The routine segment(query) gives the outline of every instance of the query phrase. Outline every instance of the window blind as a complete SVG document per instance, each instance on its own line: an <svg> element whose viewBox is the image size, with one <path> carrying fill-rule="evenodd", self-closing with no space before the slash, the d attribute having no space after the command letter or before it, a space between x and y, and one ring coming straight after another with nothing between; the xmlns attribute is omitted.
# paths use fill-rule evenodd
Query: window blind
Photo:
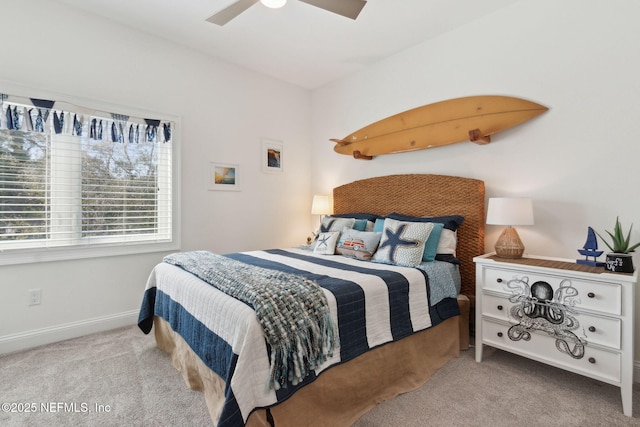
<svg viewBox="0 0 640 427"><path fill-rule="evenodd" d="M140 118L89 110L69 104L38 100L16 101L13 97L3 96L0 120L0 250L106 245L126 245L138 243L165 242L172 240L172 136L175 126L174 122Z"/></svg>
<svg viewBox="0 0 640 427"><path fill-rule="evenodd" d="M23 132L0 130L0 242L13 240L32 239L46 239L47 225L49 168L50 140L47 135L41 134L30 135Z"/></svg>

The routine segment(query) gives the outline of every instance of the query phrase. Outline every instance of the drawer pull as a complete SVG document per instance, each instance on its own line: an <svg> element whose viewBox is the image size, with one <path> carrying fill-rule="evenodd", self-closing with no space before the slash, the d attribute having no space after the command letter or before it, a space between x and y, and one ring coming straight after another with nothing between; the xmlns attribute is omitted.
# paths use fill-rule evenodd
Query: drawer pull
<svg viewBox="0 0 640 427"><path fill-rule="evenodd" d="M497 282L500 283L504 282L503 281L503 279L499 278L497 278Z"/></svg>
<svg viewBox="0 0 640 427"><path fill-rule="evenodd" d="M497 335L498 337L502 337L503 335L503 333L502 332L498 332Z"/></svg>
<svg viewBox="0 0 640 427"><path fill-rule="evenodd" d="M498 305L497 308L500 312L501 311L503 310L503 306L502 305Z"/></svg>
<svg viewBox="0 0 640 427"><path fill-rule="evenodd" d="M591 357L588 359L589 363L594 364L596 363L596 359L593 357Z"/></svg>
<svg viewBox="0 0 640 427"><path fill-rule="evenodd" d="M592 292L590 292L587 294L588 298L595 298L595 294Z"/></svg>
<svg viewBox="0 0 640 427"><path fill-rule="evenodd" d="M593 333L594 331L595 333L596 329L594 326L590 326L588 329L589 331Z"/></svg>

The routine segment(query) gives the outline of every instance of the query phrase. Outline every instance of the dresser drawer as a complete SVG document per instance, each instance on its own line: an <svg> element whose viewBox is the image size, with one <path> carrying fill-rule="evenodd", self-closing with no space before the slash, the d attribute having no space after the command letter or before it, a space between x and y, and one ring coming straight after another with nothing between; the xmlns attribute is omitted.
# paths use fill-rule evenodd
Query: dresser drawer
<svg viewBox="0 0 640 427"><path fill-rule="evenodd" d="M508 337L509 326L497 323L484 319L482 323L482 339L483 343L558 367L608 382L620 382L621 374L621 358L619 353L606 351L596 348L585 346L583 357L576 359L565 353L560 352L556 346L556 339L549 336L533 333L529 341L522 340L514 341Z"/></svg>
<svg viewBox="0 0 640 427"><path fill-rule="evenodd" d="M488 267L483 269L482 285L484 289L508 293L521 292L527 296L532 296L532 286L537 282L547 283L552 288L552 294L550 299L568 305L575 304L575 308L616 315L621 315L621 285L617 283L601 282L588 280L574 277L570 278L561 275L539 274L524 270L498 269Z"/></svg>
<svg viewBox="0 0 640 427"><path fill-rule="evenodd" d="M572 332L578 336L585 339L589 343L609 347L613 349L619 350L621 343L621 322L620 318L601 316L579 311L571 314L578 323L578 327ZM507 295L496 295L484 293L482 297L482 315L515 324L519 323L518 315L513 315L511 311L514 303L510 302Z"/></svg>

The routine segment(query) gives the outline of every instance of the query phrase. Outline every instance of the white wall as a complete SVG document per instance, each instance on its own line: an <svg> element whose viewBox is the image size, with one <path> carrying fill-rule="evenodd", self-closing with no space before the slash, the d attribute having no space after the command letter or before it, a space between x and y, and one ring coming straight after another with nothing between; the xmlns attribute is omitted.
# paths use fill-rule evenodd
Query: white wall
<svg viewBox="0 0 640 427"><path fill-rule="evenodd" d="M2 1L3 33L9 38L0 55L0 92L49 99L68 98L128 107L180 117L181 125L177 136L181 144L181 172L182 250L206 249L221 253L269 247L297 245L304 242L310 228L310 92L209 58L184 48L47 0ZM110 327L134 323L148 275L163 253L0 267L0 353ZM208 163L214 161L239 164L242 184L241 192L207 192ZM279 175L261 173L260 141L263 137L283 141L285 158L284 173ZM27 289L43 289L42 305L27 307Z"/></svg>
<svg viewBox="0 0 640 427"><path fill-rule="evenodd" d="M600 231L611 230L618 214L624 226L635 224L631 240L640 241L640 174L638 170L640 147L635 141L640 130L640 26L636 23L640 12L640 2L631 0L593 1L569 0L524 0L482 19L410 49L348 78L313 91L312 189L314 193L328 193L336 185L367 177L399 173L436 173L477 178L485 181L488 196L526 196L534 199L535 226L519 227L519 233L529 253L575 259L580 257L576 250L584 244L588 225ZM550 107L548 112L522 125L494 136L486 147L465 142L435 149L376 157L371 161L363 161L335 154L328 138L341 138L370 123L408 109L438 101L463 96L485 94L509 95L528 99ZM502 227L487 226L486 249L490 251ZM636 330L636 360L640 358L640 328ZM636 254L635 265L640 268L640 259Z"/></svg>

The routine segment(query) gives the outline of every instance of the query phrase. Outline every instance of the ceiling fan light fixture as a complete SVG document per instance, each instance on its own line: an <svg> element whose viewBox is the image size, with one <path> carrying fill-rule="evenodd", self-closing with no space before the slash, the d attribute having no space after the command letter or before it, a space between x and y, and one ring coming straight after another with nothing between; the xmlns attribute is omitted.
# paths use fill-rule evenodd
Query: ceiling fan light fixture
<svg viewBox="0 0 640 427"><path fill-rule="evenodd" d="M279 8L283 7L286 3L286 0L260 0L263 5L270 8Z"/></svg>
<svg viewBox="0 0 640 427"><path fill-rule="evenodd" d="M286 4L286 0L236 0L235 2L205 20L209 22L220 26L224 25L260 1L265 6L271 8L281 8ZM356 19L362 9L366 4L368 0L299 0L299 1L342 16L352 19Z"/></svg>

